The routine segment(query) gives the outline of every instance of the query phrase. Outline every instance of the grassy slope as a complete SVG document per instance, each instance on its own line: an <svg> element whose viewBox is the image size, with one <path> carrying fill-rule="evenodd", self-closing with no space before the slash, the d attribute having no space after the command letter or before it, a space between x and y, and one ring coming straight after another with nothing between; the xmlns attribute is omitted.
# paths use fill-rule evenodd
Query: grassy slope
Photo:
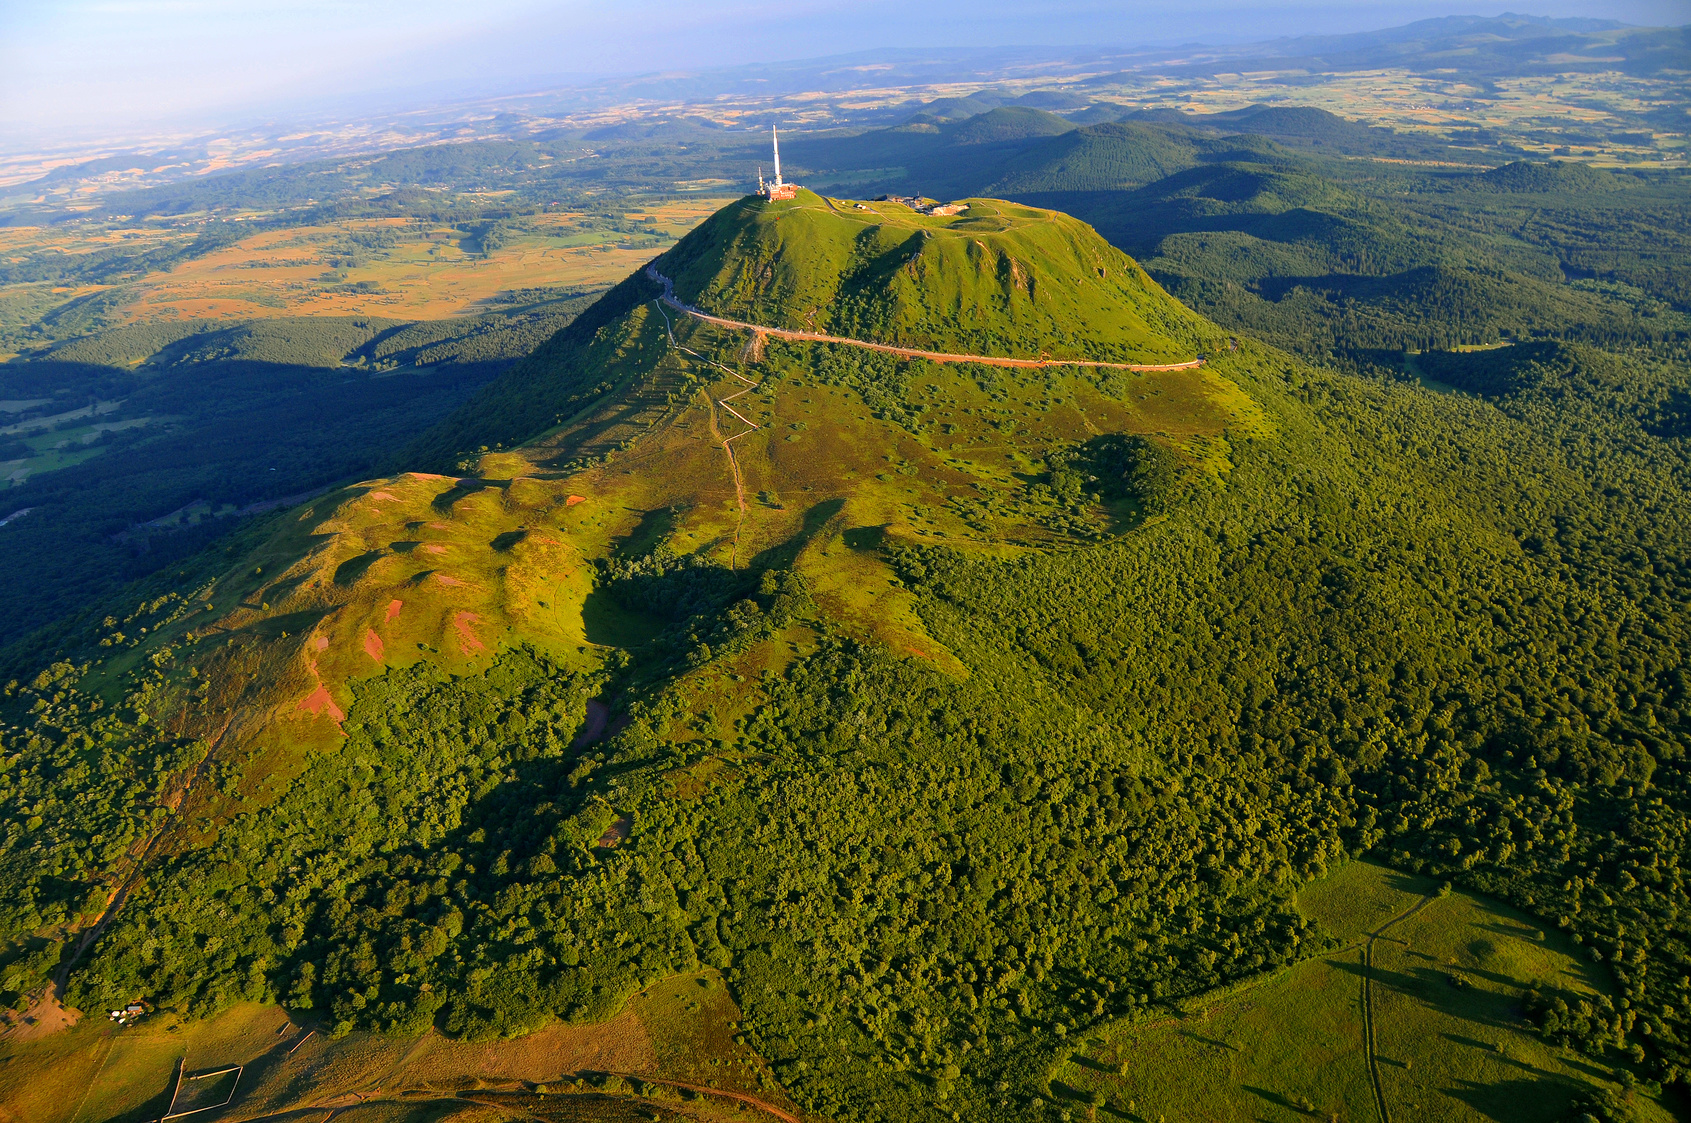
<svg viewBox="0 0 1691 1123"><path fill-rule="evenodd" d="M1439 896L1436 882L1357 861L1299 891L1299 908L1333 938L1329 952L1242 986L1185 1001L1175 1017L1160 1013L1097 1033L1053 1072L1060 1094L1082 1100L1096 1088L1108 1097L1101 1118L1257 1120L1291 1123L1308 1118L1375 1118L1361 1005L1362 949L1371 933L1382 932L1373 945L1370 989L1381 1087L1393 1119L1462 1122L1504 1118L1526 1122L1563 1120L1595 1074L1582 1057L1544 1042L1521 1023L1518 1011L1528 990L1549 983L1593 1001L1611 990L1564 936L1496 902L1462 893ZM1646 1103L1640 1119L1664 1120L1669 1116Z"/></svg>
<svg viewBox="0 0 1691 1123"><path fill-rule="evenodd" d="M0 399L41 400L24 424L47 424L99 398L103 430L70 424L28 431L29 458L8 471L28 473L23 486L7 488L1 518L23 507L32 510L0 539L0 561L15 579L0 595L0 641L13 642L44 625L73 615L126 582L189 558L232 524L221 519L192 530L138 527L199 501L222 514L326 486L387 465L396 450L433 426L487 382L567 324L587 301L576 297L517 312L412 325L367 318L284 318L233 325L147 325L116 329L61 345L39 358L0 364Z"/></svg>
<svg viewBox="0 0 1691 1123"><path fill-rule="evenodd" d="M1157 288L1137 265L1083 224L1066 216L993 200L970 200L970 210L954 217L925 217L892 203L834 207L806 190L793 202L769 203L752 197L727 207L659 259L659 267L675 280L679 296L712 312L744 321L944 350L1008 356L1039 356L1154 362L1188 360L1201 346L1205 325Z"/></svg>

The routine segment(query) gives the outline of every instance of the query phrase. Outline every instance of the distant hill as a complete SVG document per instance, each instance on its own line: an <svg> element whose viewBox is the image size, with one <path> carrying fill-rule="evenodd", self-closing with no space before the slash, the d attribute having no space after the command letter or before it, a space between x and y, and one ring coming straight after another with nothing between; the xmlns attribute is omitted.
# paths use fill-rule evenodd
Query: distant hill
<svg viewBox="0 0 1691 1123"><path fill-rule="evenodd" d="M1691 37L1686 28L1637 28L1610 20L1583 18L1554 18L1508 13L1498 16L1459 16L1437 17L1377 31L1294 37L1214 51L1209 59L1191 62L1177 68L1181 73L1213 73L1296 67L1327 73L1399 67L1420 73L1442 72L1481 79L1615 69L1647 76L1691 68Z"/></svg>
<svg viewBox="0 0 1691 1123"><path fill-rule="evenodd" d="M999 178L987 189L994 193L1012 195L1030 192L1100 191L1139 187L1209 160L1270 159L1281 153L1273 144L1250 138L1222 140L1187 129L1170 129L1123 122L1091 126L1068 132L1042 144L1029 147L1007 160L999 170Z"/></svg>
<svg viewBox="0 0 1691 1123"><path fill-rule="evenodd" d="M1040 109L1021 106L997 108L970 118L950 130L948 136L952 143L963 145L989 143L1055 135L1070 131L1075 127L1063 118Z"/></svg>
<svg viewBox="0 0 1691 1123"><path fill-rule="evenodd" d="M1013 193L1031 204L1064 207L1084 217L1114 242L1130 249L1165 288L1205 314L1291 349L1314 355L1494 342L1504 337L1553 333L1592 340L1682 332L1691 322L1662 304L1645 317L1639 304L1616 293L1568 287L1556 258L1510 235L1532 211L1497 219L1484 235L1454 236L1419 209L1393 206L1325 178L1297 161L1272 165L1223 160L1186 169L1135 190ZM1569 197L1562 180L1525 166L1500 178L1507 191L1498 191L1495 172L1463 177L1464 193L1433 194L1421 205L1480 212L1462 202L1528 191L1565 204ZM1631 257L1639 280L1652 280L1666 297L1681 290L1682 251L1664 252L1661 266Z"/></svg>
<svg viewBox="0 0 1691 1123"><path fill-rule="evenodd" d="M1137 258L1170 293L1218 320L1323 360L1392 348L1470 344L1548 333L1589 340L1660 337L1684 331L1691 300L1691 263L1674 180L1652 181L1567 161L1386 175L1273 140L1190 125L1187 114L1173 114L1180 124L1128 121L1091 126L1029 145L1000 163L992 193L1078 215ZM1354 123L1322 115L1282 115L1311 134L1346 133ZM1636 289L1567 282L1601 277ZM1230 120L1261 120L1267 110L1224 115Z"/></svg>
<svg viewBox="0 0 1691 1123"><path fill-rule="evenodd" d="M1517 161L1489 171L1482 177L1479 184L1486 189L1509 193L1544 193L1612 191L1624 185L1612 173L1580 163L1555 161L1541 163Z"/></svg>
<svg viewBox="0 0 1691 1123"><path fill-rule="evenodd" d="M1014 97L1005 96L991 90L984 90L962 97L942 97L922 104L916 115L922 119L943 120L961 120L980 115L999 108L1026 108L1050 111L1080 110L1092 104L1091 100L1079 92L1064 90L1036 90Z"/></svg>
<svg viewBox="0 0 1691 1123"><path fill-rule="evenodd" d="M1274 106L1258 104L1238 110L1210 113L1194 113L1168 109L1143 110L1125 114L1121 119L1223 134L1246 134L1270 138L1304 148L1321 148L1352 155L1443 156L1441 146L1398 135L1388 128L1372 126L1311 106Z"/></svg>
<svg viewBox="0 0 1691 1123"><path fill-rule="evenodd" d="M1195 114L1166 109L1124 112L1119 106L1099 105L1065 117L1020 106L997 106L958 120L924 111L891 128L785 142L794 166L826 177L843 173L855 184L871 183L879 189L951 197L980 194L1015 195L1031 192L1106 190L1139 187L1176 171L1216 160L1286 161L1296 153L1324 153L1449 161L1449 150L1311 107L1260 105L1223 113ZM953 103L959 112L977 105Z"/></svg>

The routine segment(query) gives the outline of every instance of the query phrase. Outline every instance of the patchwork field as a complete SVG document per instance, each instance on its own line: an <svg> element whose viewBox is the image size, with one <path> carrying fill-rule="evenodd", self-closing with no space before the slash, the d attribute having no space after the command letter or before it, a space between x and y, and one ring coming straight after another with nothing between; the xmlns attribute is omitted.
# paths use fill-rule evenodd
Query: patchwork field
<svg viewBox="0 0 1691 1123"><path fill-rule="evenodd" d="M1224 112L1258 104L1313 106L1341 116L1431 141L1464 143L1477 129L1487 133L1486 144L1503 139L1532 155L1577 158L1602 167L1668 162L1683 165L1688 152L1683 135L1634 129L1623 139L1610 134L1618 123L1673 103L1661 82L1620 73L1572 73L1498 78L1485 84L1456 74L1430 75L1402 69L1383 68L1349 73L1314 75L1298 69L1188 78L1161 76L1122 91L1134 108L1178 109L1198 114Z"/></svg>
<svg viewBox="0 0 1691 1123"><path fill-rule="evenodd" d="M68 467L102 454L106 449L95 444L104 434L144 427L154 419L147 417L131 417L102 421L94 415L110 412L118 403L102 402L65 413L0 426L0 447L11 455L0 460L0 485L17 485L32 475ZM0 403L0 422L6 421L7 405L28 406L35 402ZM74 423L86 418L84 425Z"/></svg>
<svg viewBox="0 0 1691 1123"><path fill-rule="evenodd" d="M723 204L722 199L691 199L630 212L626 221L651 227L648 234L634 234L606 227L581 214L546 213L525 218L504 244L484 251L473 238L454 228L396 220L292 228L259 235L143 282L123 313L129 322L157 319L248 318L270 315L376 315L396 319L436 319L479 312L499 304L500 295L540 287L592 288L614 284Z"/></svg>
<svg viewBox="0 0 1691 1123"><path fill-rule="evenodd" d="M1253 984L1191 1000L1174 1017L1161 1010L1092 1037L1053 1076L1055 1095L1098 1105L1097 1117L1138 1120L1305 1120L1552 1121L1564 1119L1593 1082L1630 1101L1640 1120L1666 1120L1672 1116L1642 1092L1628 1094L1614 1065L1548 1043L1524 1016L1525 997L1535 988L1600 1008L1612 998L1608 985L1574 943L1522 914L1481 897L1445 892L1433 881L1358 861L1301 891L1298 907L1334 938L1328 952Z"/></svg>
<svg viewBox="0 0 1691 1123"><path fill-rule="evenodd" d="M98 304L105 325L180 320L242 320L271 317L372 315L394 320L431 320L473 314L531 301L547 291L601 288L619 281L718 209L725 199L700 196L619 210L615 216L549 211L510 221L488 237L485 232L407 219L361 220L266 229L209 253L111 285L65 286L25 282L0 287L0 334L24 328L76 303ZM0 228L0 266L51 255L88 256L118 248L167 252L192 242L197 230L174 222L129 226L90 222L60 226Z"/></svg>

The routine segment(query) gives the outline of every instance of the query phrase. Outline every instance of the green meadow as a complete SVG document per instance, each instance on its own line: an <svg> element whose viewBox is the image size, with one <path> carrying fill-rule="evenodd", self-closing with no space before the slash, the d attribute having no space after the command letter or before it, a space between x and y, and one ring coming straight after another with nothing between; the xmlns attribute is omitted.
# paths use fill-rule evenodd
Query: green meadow
<svg viewBox="0 0 1691 1123"><path fill-rule="evenodd" d="M1490 899L1442 889L1440 882L1357 861L1299 890L1297 906L1331 940L1330 950L1273 974L1184 1000L1179 1006L1096 1032L1053 1076L1054 1099L1071 1102L1105 1120L1373 1120L1379 1118L1374 1080L1391 1120L1554 1121L1570 1118L1595 1087L1608 1090L1644 1121L1673 1118L1645 1095L1630 1093L1621 1071L1548 1041L1529 1017L1528 995L1551 988L1578 1002L1613 1010L1616 997L1607 980L1566 936Z"/></svg>

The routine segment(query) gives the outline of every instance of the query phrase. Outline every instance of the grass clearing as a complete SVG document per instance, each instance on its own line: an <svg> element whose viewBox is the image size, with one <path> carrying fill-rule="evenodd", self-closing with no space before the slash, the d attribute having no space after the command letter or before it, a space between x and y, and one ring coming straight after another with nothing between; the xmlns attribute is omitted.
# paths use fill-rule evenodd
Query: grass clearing
<svg viewBox="0 0 1691 1123"><path fill-rule="evenodd" d="M276 1007L241 1004L205 1021L181 1022L169 1017L153 1017L120 1029L96 1012L63 1033L22 1045L0 1041L0 1110L34 1123L136 1123L160 1117L169 1107L179 1064L185 1063L188 1077L234 1065L263 1066L268 1056L290 1038L288 1017ZM184 1082L177 1110L223 1101L233 1083L232 1075ZM244 1096L254 1072L249 1066L238 1089Z"/></svg>
<svg viewBox="0 0 1691 1123"><path fill-rule="evenodd" d="M1097 1117L1137 1120L1376 1120L1363 1013L1363 946L1373 932L1371 1000L1380 1088L1393 1121L1555 1121L1592 1085L1621 1089L1620 1065L1592 1060L1544 1042L1522 1015L1521 998L1530 987L1548 984L1595 999L1606 987L1571 942L1498 903L1460 892L1440 896L1436 883L1366 862L1352 862L1298 894L1298 908L1339 941L1335 949L1250 985L1188 1002L1177 1012L1159 1012L1092 1037L1053 1074L1056 1092L1083 1101L1095 1090L1105 1097ZM1634 1096L1640 1120L1667 1120L1672 1115L1651 1099Z"/></svg>

